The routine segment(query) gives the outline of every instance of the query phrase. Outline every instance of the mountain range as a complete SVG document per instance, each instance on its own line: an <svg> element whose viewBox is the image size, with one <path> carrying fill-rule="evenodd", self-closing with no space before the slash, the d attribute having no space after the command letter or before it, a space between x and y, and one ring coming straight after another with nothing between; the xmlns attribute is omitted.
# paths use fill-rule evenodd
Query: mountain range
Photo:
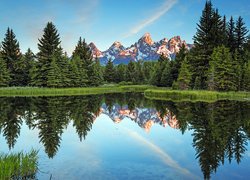
<svg viewBox="0 0 250 180"><path fill-rule="evenodd" d="M177 52L178 52L183 43L187 49L188 49L192 48L193 44L187 44L185 40L182 40L180 36L176 36L170 39L164 38L158 42L154 42L151 37L150 33L146 33L135 43L133 44L129 47L124 47L121 43L117 41L112 44L108 49L104 51L100 51L92 41L89 45L93 55L93 57L96 57L100 59L101 64L106 64L109 59L111 59L114 64L121 64L119 63L127 64L131 61L136 61L134 62L141 60L147 61L152 60L157 60L161 54L162 54L170 59L174 59Z"/></svg>
<svg viewBox="0 0 250 180"><path fill-rule="evenodd" d="M148 108L138 107L130 111L127 105L121 107L120 105L116 104L112 105L111 110L107 105L103 104L101 108L100 113L104 114L110 117L114 123L119 123L125 119L125 118L129 118L130 119L136 123L147 132L149 132L151 128L154 124L158 124L161 126L166 127L168 126L172 128L177 129L179 128L179 124L178 121L173 113L168 110L166 114L162 116L161 115L156 109L152 108Z"/></svg>

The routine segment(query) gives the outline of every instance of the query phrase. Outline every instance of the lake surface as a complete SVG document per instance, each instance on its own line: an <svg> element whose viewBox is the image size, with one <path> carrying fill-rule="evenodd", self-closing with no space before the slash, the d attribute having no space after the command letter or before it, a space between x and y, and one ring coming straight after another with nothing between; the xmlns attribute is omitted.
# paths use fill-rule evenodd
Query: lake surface
<svg viewBox="0 0 250 180"><path fill-rule="evenodd" d="M38 179L148 179L201 179L205 178L218 179L248 179L250 175L250 149L248 144L250 139L250 102L226 101L219 101L214 103L198 102L187 102L153 101L144 98L143 94L113 94L89 96L54 97L35 97L31 98L25 97L0 97L0 153L28 151L33 148L39 150L39 171L37 175Z"/></svg>

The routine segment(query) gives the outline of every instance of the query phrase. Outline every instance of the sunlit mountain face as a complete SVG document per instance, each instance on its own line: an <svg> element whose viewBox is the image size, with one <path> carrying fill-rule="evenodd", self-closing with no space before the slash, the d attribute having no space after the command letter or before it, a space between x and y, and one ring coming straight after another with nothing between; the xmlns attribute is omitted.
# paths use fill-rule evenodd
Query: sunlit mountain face
<svg viewBox="0 0 250 180"><path fill-rule="evenodd" d="M169 39L169 41L166 37L161 40L156 42L152 40L150 33L145 33L145 35L143 36L136 42L129 47L124 47L121 43L117 41L112 44L107 50L103 51L103 52L99 50L93 42L90 43L89 46L92 51L93 56L99 58L101 63L105 65L110 58L114 64L127 64L131 61L135 61L135 62L140 60L147 61L153 61L158 59L160 55L164 55L164 56L169 58L170 60L175 58L176 53L178 53L182 45L184 45L187 49L191 49L193 45L191 44L187 44L185 40L182 40L180 36L176 36Z"/></svg>
<svg viewBox="0 0 250 180"><path fill-rule="evenodd" d="M106 161L110 161L109 152L122 158L122 155L117 152L124 154L132 148L134 153L142 151L142 149L137 149L143 143L143 149L148 148L154 152L160 154L161 160L167 163L167 166L178 169L177 174L181 170L180 165L169 165L169 158L166 154L168 148L173 147L175 154L180 154L179 162L195 164L200 168L192 168L188 170L189 174L193 172L195 176L187 178L185 172L183 178L190 179L197 176L206 178L217 177L227 177L225 174L221 175L225 168L248 168L250 160L248 157L249 149L248 145L250 136L250 102L226 101L220 101L212 103L202 102L185 102L157 101L145 99L143 94L131 93L133 94L113 94L89 96L54 97L4 97L0 98L0 141L2 145L2 150L8 152L9 150L14 151L21 147L25 148L29 147L41 149L41 164L51 163L42 168L48 168L55 169L60 166L58 158L65 159L68 151L76 152L81 151L79 148L90 148L98 149L108 157ZM143 154L137 154L134 158L141 158L151 165L154 161L149 158L153 155L143 157ZM127 160L133 155L127 154L125 159ZM66 157L73 161L72 154ZM117 162L114 158L111 164L119 162ZM193 150L185 151L189 147ZM68 174L73 173L69 170ZM80 170L82 168L79 163ZM224 168L223 164L227 164ZM160 149L164 147L167 149ZM245 177L246 173L242 175Z"/></svg>

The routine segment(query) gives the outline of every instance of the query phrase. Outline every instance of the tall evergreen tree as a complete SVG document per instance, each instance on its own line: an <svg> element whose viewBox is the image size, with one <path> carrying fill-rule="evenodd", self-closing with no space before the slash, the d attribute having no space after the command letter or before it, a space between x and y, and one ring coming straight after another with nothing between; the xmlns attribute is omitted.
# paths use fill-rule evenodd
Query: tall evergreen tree
<svg viewBox="0 0 250 180"><path fill-rule="evenodd" d="M3 58L0 56L0 87L7 87L9 84L10 78L9 69L8 71L7 66Z"/></svg>
<svg viewBox="0 0 250 180"><path fill-rule="evenodd" d="M120 64L116 66L115 71L115 81L118 83L124 81L126 81L126 71L127 65L124 64Z"/></svg>
<svg viewBox="0 0 250 180"><path fill-rule="evenodd" d="M87 86L88 80L87 72L86 71L84 67L83 62L80 58L79 56L74 56L72 59L72 64L75 69L73 71L77 72L77 76L75 77L77 80L79 75L79 84L76 86L80 87L84 87ZM76 67L76 68L74 67L75 65ZM74 76L73 73L72 75Z"/></svg>
<svg viewBox="0 0 250 180"><path fill-rule="evenodd" d="M171 87L173 82L172 76L171 73L171 69L170 64L168 61L165 65L165 67L162 73L161 79L160 81L161 85L163 85L165 87Z"/></svg>
<svg viewBox="0 0 250 180"><path fill-rule="evenodd" d="M57 57L61 55L62 55L62 50L60 46L60 39L59 34L55 26L52 22L48 22L45 28L44 29L44 33L41 39L39 39L38 48L39 49L37 66L35 69L37 70L33 76L36 79L33 79L33 83L37 86L48 86L48 73L51 67L51 63L53 58L53 56L57 55Z"/></svg>
<svg viewBox="0 0 250 180"><path fill-rule="evenodd" d="M17 82L19 86L28 86L31 82L31 78L30 73L31 69L34 65L35 61L35 56L33 52L32 52L30 48L28 48L27 52L23 55L19 61L15 64L16 78Z"/></svg>
<svg viewBox="0 0 250 180"><path fill-rule="evenodd" d="M56 61L56 57L54 57L56 56L52 57L52 61L50 65L50 67L48 71L48 75L47 79L48 77L47 86L50 87L54 87L52 88L58 87L62 87L63 83L62 85L62 78L60 69L57 64Z"/></svg>
<svg viewBox="0 0 250 180"><path fill-rule="evenodd" d="M80 70L78 68L77 64L75 60L73 61L74 60L70 61L69 68L69 72L70 86L73 87L81 87L81 86L80 82L81 84Z"/></svg>
<svg viewBox="0 0 250 180"><path fill-rule="evenodd" d="M137 78L136 75L136 67L134 62L130 61L128 65L127 64L126 76L126 80L130 82L136 83Z"/></svg>
<svg viewBox="0 0 250 180"><path fill-rule="evenodd" d="M240 16L236 22L235 32L236 40L235 38L236 42L235 40L236 50L240 53L244 52L243 51L244 46L247 40L247 35L248 31L246 27L242 17Z"/></svg>
<svg viewBox="0 0 250 180"><path fill-rule="evenodd" d="M181 66L179 75L177 81L178 88L182 90L186 90L190 88L190 84L192 76L192 74L191 74L187 60L187 57L182 64Z"/></svg>
<svg viewBox="0 0 250 180"><path fill-rule="evenodd" d="M158 63L156 62L151 62L147 61L143 63L143 70L144 82L148 84L150 84L150 82L154 72L156 64Z"/></svg>
<svg viewBox="0 0 250 180"><path fill-rule="evenodd" d="M181 67L181 65L185 58L187 54L187 50L184 44L183 43L179 51L176 55L176 57L172 62L171 60L172 65L168 68L171 68L171 73L173 82L174 81L176 81L178 77L179 71Z"/></svg>
<svg viewBox="0 0 250 180"><path fill-rule="evenodd" d="M161 55L158 60L157 64L156 65L150 81L152 85L161 86L165 86L165 85L164 79L162 82L162 75L165 68L168 63L169 65L169 59L163 55ZM163 83L164 81L164 84L161 83Z"/></svg>
<svg viewBox="0 0 250 180"><path fill-rule="evenodd" d="M227 25L227 38L228 36L227 42L227 46L230 50L230 52L234 52L236 48L236 44L235 29L235 23L233 17L231 16L230 20Z"/></svg>
<svg viewBox="0 0 250 180"><path fill-rule="evenodd" d="M201 89L206 89L207 85L206 83L207 81L207 72L209 67L209 63L210 57L213 51L214 45L215 42L217 37L215 35L215 31L216 27L218 27L216 23L215 25L215 20L218 20L218 17L214 19L214 15L217 15L214 10L211 1L206 1L205 7L202 13L202 15L198 24L197 25L197 30L196 34L193 39L194 39L193 57L189 60L191 65L191 66L195 67L195 71L193 72L194 78L193 77L194 80L197 76L200 78L201 82Z"/></svg>
<svg viewBox="0 0 250 180"><path fill-rule="evenodd" d="M81 40L83 39L80 37L78 42L73 53L73 58L77 56L78 56L83 63L83 67L85 70L87 74L87 85L90 86L96 85L96 83L93 83L92 80L97 78L95 72L95 67L94 63L95 63L93 58L91 49L85 41L85 39Z"/></svg>
<svg viewBox="0 0 250 180"><path fill-rule="evenodd" d="M103 81L103 75L102 68L100 62L98 58L96 58L93 65L94 66L94 70L93 75L91 81L92 85L94 86L98 86L102 85Z"/></svg>
<svg viewBox="0 0 250 180"><path fill-rule="evenodd" d="M108 82L114 82L115 80L115 74L113 62L112 63L111 59L109 59L106 65L104 73L104 80Z"/></svg>
<svg viewBox="0 0 250 180"><path fill-rule="evenodd" d="M243 76L242 85L242 89L246 91L250 91L250 60L249 58L248 63L245 63L245 65L243 69Z"/></svg>
<svg viewBox="0 0 250 180"><path fill-rule="evenodd" d="M237 90L237 85L235 81L233 80L237 79L237 76L231 55L229 51L225 46L220 46L222 47L215 48L211 58L210 67L210 72L214 73L213 74L213 80L214 88L215 90L224 91Z"/></svg>
<svg viewBox="0 0 250 180"><path fill-rule="evenodd" d="M60 70L60 80L61 84L60 87L69 87L70 85L69 64L69 59L65 54L63 55L59 52L58 54L58 52L54 54L55 61L57 65L57 66Z"/></svg>
<svg viewBox="0 0 250 180"><path fill-rule="evenodd" d="M15 65L21 58L21 54L19 46L19 42L18 42L14 33L12 29L8 28L4 39L2 43L2 56L5 61L7 65L8 71L9 69L11 79L10 84L11 86L15 86L19 85L18 79L16 79L17 75L15 67Z"/></svg>

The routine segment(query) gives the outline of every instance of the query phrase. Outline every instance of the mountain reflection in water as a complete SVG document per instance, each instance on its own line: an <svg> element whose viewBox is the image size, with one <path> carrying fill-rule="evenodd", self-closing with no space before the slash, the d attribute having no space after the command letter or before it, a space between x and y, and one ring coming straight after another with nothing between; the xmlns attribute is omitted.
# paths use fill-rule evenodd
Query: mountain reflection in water
<svg viewBox="0 0 250 180"><path fill-rule="evenodd" d="M144 98L143 94L133 93L125 94L114 94L87 96L53 97L0 97L0 133L6 139L9 149L14 148L20 134L20 130L25 123L31 129L37 129L40 142L42 143L49 158L53 158L60 149L61 138L64 131L67 127L69 123L72 123L81 141L87 138L88 132L91 131L93 124L98 116L104 114L110 117L114 123L119 123L128 119L136 123L147 132L150 133L150 129L157 124L163 127L168 127L176 129L184 134L187 131L192 131L193 145L196 152L196 156L205 179L210 178L211 173L215 173L218 167L224 164L225 160L231 161L234 160L239 164L243 158L246 152L250 136L250 102L228 101L218 101L213 103L197 102L152 101Z"/></svg>

